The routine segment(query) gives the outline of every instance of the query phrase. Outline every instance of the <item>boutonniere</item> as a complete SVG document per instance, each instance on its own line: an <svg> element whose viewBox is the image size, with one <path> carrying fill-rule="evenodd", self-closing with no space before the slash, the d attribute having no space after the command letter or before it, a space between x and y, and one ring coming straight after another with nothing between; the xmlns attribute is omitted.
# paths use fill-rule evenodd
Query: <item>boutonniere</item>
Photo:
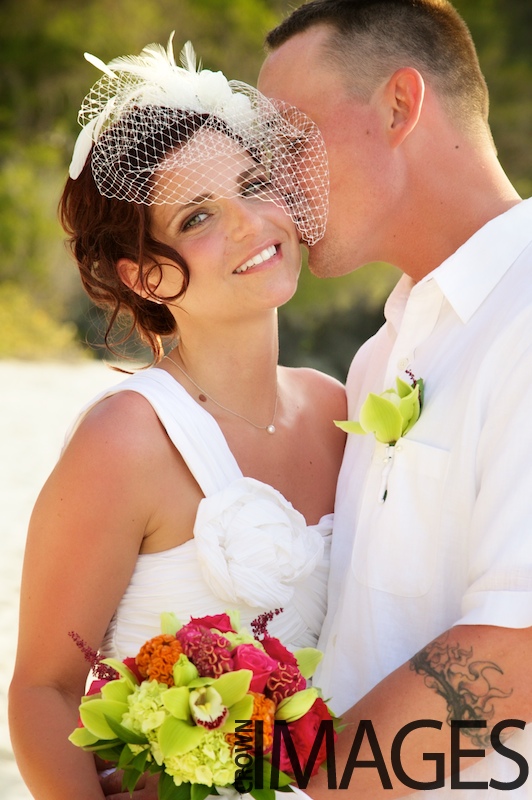
<svg viewBox="0 0 532 800"><path fill-rule="evenodd" d="M413 383L409 384L397 376L396 381L396 389L389 388L380 394L369 393L360 410L359 421L335 421L336 425L347 433L364 434L373 433L378 441L387 445L383 478L379 498L380 504L385 501L387 493L387 479L391 469L396 442L410 430L419 418L423 404L423 394L424 384L422 379L416 379L412 372L406 372Z"/></svg>

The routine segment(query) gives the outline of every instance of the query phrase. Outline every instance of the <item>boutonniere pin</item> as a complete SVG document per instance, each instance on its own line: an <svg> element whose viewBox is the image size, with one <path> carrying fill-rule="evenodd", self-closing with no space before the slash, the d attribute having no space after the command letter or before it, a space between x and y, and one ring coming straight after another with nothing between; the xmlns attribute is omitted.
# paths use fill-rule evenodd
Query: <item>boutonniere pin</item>
<svg viewBox="0 0 532 800"><path fill-rule="evenodd" d="M335 421L336 425L347 433L364 434L373 433L377 441L387 445L386 456L384 460L385 465L383 471L379 502L384 503L387 493L387 481L392 465L395 445L400 438L410 431L419 418L423 404L423 380L415 378L411 371L406 372L413 383L409 384L397 376L396 381L396 389L388 389L380 394L369 393L360 410L359 421Z"/></svg>

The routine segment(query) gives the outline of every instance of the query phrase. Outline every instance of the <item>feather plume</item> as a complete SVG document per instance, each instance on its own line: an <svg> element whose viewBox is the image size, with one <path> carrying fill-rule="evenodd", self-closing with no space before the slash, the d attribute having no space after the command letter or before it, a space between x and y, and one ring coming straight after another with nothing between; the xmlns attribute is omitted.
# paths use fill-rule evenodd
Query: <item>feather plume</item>
<svg viewBox="0 0 532 800"><path fill-rule="evenodd" d="M102 60L95 56L85 51L84 57L87 61L97 68L110 77L114 77L114 73L112 71Z"/></svg>
<svg viewBox="0 0 532 800"><path fill-rule="evenodd" d="M143 48L141 54L137 56L131 55L118 57L109 62L108 66L117 70L139 76L153 79L153 70L160 70L164 72L172 71L174 65L168 60L167 54L167 50L157 43L153 43ZM148 76L145 72L150 71Z"/></svg>
<svg viewBox="0 0 532 800"><path fill-rule="evenodd" d="M175 29L170 35L167 47L167 57L169 62L174 66L176 66L174 53L173 48L173 41L175 33Z"/></svg>
<svg viewBox="0 0 532 800"><path fill-rule="evenodd" d="M201 59L197 64L197 58L191 41L187 41L183 47L180 54L180 62L185 70L192 72L199 72L202 67Z"/></svg>

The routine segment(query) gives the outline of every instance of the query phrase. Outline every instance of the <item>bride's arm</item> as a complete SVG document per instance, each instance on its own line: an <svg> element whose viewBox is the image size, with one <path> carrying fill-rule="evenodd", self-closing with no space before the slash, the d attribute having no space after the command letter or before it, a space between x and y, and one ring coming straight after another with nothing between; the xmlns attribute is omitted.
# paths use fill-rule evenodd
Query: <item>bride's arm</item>
<svg viewBox="0 0 532 800"><path fill-rule="evenodd" d="M22 582L19 640L15 670L10 692L10 720L12 741L19 768L33 796L39 800L93 800L103 798L92 755L73 746L67 739L77 723L80 697L84 693L88 664L68 633L74 631L96 650L112 615L128 583L144 536L150 531L152 509L159 499L156 477L162 433L156 420L146 426L146 410L138 403L121 395L100 403L80 425L38 498L29 527Z"/></svg>

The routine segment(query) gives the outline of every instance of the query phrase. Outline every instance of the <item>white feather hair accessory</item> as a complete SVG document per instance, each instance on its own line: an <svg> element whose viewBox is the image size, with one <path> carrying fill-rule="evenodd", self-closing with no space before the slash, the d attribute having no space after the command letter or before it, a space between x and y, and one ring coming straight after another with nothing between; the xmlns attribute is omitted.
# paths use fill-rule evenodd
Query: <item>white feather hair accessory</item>
<svg viewBox="0 0 532 800"><path fill-rule="evenodd" d="M115 58L107 64L86 52L85 58L104 73L85 97L78 116L82 129L76 142L69 173L74 181L81 174L89 157L93 176L99 192L105 196L148 205L189 201L181 184L179 170L188 169L188 188L193 174L199 188L208 173L210 187L216 186L216 170L226 175L229 160L237 158L235 152L246 152L267 174L267 187L257 196L283 207L292 218L305 242L312 245L324 235L328 206L328 171L325 147L320 132L312 121L296 108L267 98L248 84L227 79L222 73L200 68L190 41L183 48L179 67L173 58L173 32L165 49L160 44L149 44L139 55ZM220 178L220 196L234 196L238 190L229 191Z"/></svg>

